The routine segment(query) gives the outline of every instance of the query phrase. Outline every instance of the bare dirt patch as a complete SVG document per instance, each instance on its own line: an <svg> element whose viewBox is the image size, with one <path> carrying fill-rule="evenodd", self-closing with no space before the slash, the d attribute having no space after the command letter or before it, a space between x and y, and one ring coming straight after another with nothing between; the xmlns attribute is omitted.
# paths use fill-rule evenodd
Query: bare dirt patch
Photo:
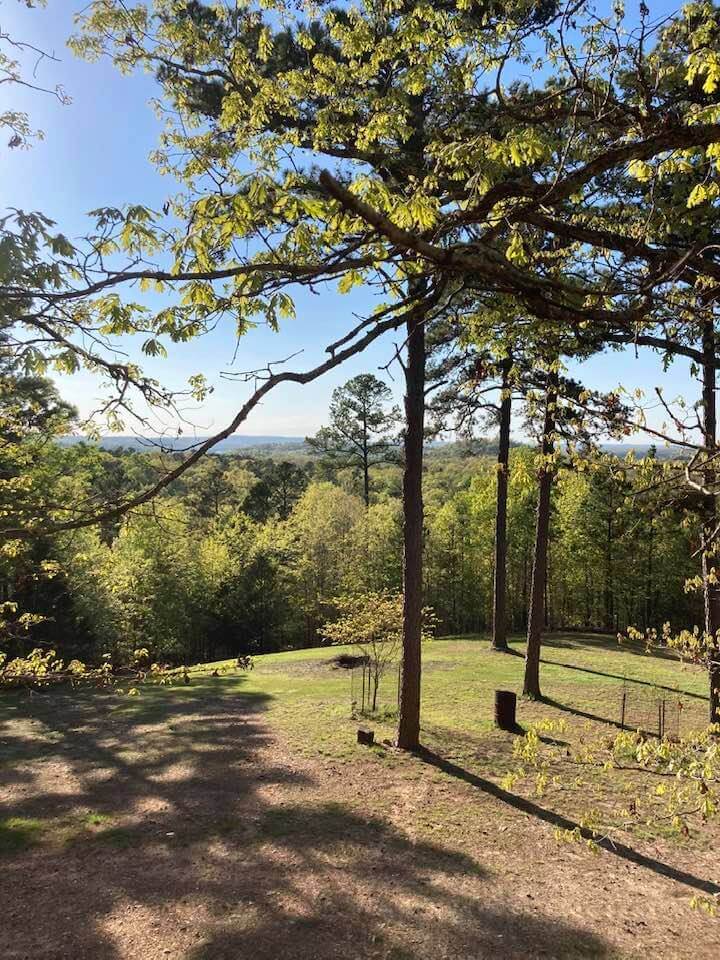
<svg viewBox="0 0 720 960"><path fill-rule="evenodd" d="M388 749L369 751L353 747L344 758L300 754L268 718L265 695L232 689L222 680L179 691L163 691L126 711L113 696L19 700L0 728L2 819L39 824L28 844L5 852L0 861L1 960L241 960L357 958L361 960L477 960L484 957L615 957L716 958L719 924L689 909L692 882L718 873L713 851L673 851L672 868L687 874L683 883L654 866L667 864L667 851L650 844L637 847L642 863L605 851L596 855L554 842L551 825L531 807L515 806L475 772L483 762L451 759L439 740L435 752L411 759Z"/></svg>

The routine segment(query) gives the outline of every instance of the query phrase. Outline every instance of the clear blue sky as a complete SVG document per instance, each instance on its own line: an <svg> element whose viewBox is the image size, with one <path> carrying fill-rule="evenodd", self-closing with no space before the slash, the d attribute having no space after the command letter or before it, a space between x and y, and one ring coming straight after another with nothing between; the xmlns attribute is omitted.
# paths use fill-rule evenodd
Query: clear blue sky
<svg viewBox="0 0 720 960"><path fill-rule="evenodd" d="M67 235L81 235L88 225L84 214L98 206L138 202L158 209L175 187L174 181L159 177L147 157L156 145L160 126L147 101L158 92L150 76L123 77L107 62L89 64L74 58L64 45L73 28L73 13L84 5L80 0L49 0L47 8L29 9L16 0L0 0L0 21L5 32L56 54L62 61L39 63L36 82L47 87L62 83L73 102L62 107L52 96L0 85L0 111L12 105L29 111L34 126L43 130L46 138L25 152L0 146L0 206L44 211ZM367 313L368 298L358 291L347 297L328 291L319 296L302 291L297 301L298 319L285 323L280 335L260 328L242 340L234 369L252 369L304 349L292 365L313 366L324 354L324 347L353 323L352 312ZM170 387L180 388L192 373L202 372L217 388L203 407L188 414L198 434L206 434L228 423L246 395L246 387L221 379L219 373L230 368L236 341L227 327L185 346L171 346L168 360L141 359L144 369ZM242 427L240 433L299 436L314 432L324 421L331 389L359 372L375 371L393 355L393 337L307 387L278 388ZM598 356L571 372L596 389L613 389L621 382L651 391L656 383L662 383L668 398L681 393L695 400L695 385L690 383L686 365L677 364L665 375L658 362L643 350L637 360L632 351ZM62 394L84 412L89 411L100 392L89 373L61 380ZM650 4L653 14L665 12L675 6L665 1ZM394 388L399 393L398 371Z"/></svg>

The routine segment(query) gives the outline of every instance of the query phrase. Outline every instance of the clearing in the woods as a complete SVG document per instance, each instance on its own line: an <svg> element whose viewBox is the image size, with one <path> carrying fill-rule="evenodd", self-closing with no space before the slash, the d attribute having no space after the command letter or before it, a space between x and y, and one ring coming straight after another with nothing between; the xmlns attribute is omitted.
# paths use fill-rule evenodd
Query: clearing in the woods
<svg viewBox="0 0 720 960"><path fill-rule="evenodd" d="M593 855L584 845L558 842L554 829L578 823L591 807L612 825L624 796L633 794L632 773L606 775L568 759L557 783L537 797L529 780L503 790L501 780L513 766L513 735L492 729L493 692L497 688L519 689L522 645L513 642L513 655L491 653L487 641L450 638L425 646L423 755L405 756L382 742L392 734L392 719L371 722L379 745L369 748L356 745L349 672L330 663L337 650L316 649L258 657L253 672L212 675L215 665L195 669L190 685L142 689L138 697L114 692L7 694L0 697L0 957L4 960L152 960L169 957L196 960L327 958L402 960L559 957L717 957L718 921L690 908L690 899L718 889L717 831L683 839L644 835L642 826L614 826L612 844ZM664 656L621 648L607 637L552 636L543 652L544 703L519 703L519 719L523 726L545 717L568 722L553 740L575 742L613 735L625 689L628 725L652 726L665 699L666 724L702 725L707 710L705 676ZM383 707L392 702L392 676L383 681Z"/></svg>

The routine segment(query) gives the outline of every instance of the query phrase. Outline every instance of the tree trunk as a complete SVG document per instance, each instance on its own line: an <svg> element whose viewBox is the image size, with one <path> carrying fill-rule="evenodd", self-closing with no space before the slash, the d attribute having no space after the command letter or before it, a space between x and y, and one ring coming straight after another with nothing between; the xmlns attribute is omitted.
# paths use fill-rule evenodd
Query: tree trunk
<svg viewBox="0 0 720 960"><path fill-rule="evenodd" d="M422 488L425 397L425 335L424 316L410 318L407 324L407 345L405 415L403 496L404 533L403 587L403 649L397 746L407 751L419 748L420 724L422 589L423 509Z"/></svg>
<svg viewBox="0 0 720 960"><path fill-rule="evenodd" d="M366 509L369 507L369 496L370 492L369 473L369 456L368 447L369 443L368 436L367 418L363 415L363 446L362 450L363 462L363 481L364 501Z"/></svg>
<svg viewBox="0 0 720 960"><path fill-rule="evenodd" d="M644 602L645 617L644 615L644 630L650 628L654 618L654 586L653 577L654 573L653 568L654 530L653 520L651 516L649 525L648 542L646 573L646 586Z"/></svg>
<svg viewBox="0 0 720 960"><path fill-rule="evenodd" d="M550 599L551 599L549 583L550 579L551 555L549 542L548 541L546 555L546 561L543 591L543 599L544 619L543 617L544 628L547 630L551 629L550 606Z"/></svg>
<svg viewBox="0 0 720 960"><path fill-rule="evenodd" d="M606 527L604 590L603 594L604 610L604 626L606 630L612 630L615 622L615 611L613 587L613 555L612 550L614 534L613 525L613 506L614 502L612 488L608 494L609 500L608 513Z"/></svg>
<svg viewBox="0 0 720 960"><path fill-rule="evenodd" d="M555 411L557 400L558 374L552 371L548 377L542 440L542 463L540 468L534 558L531 582L523 695L537 699L541 698L539 671L542 630L544 619L544 592L546 579L553 466L546 461L554 450Z"/></svg>
<svg viewBox="0 0 720 960"><path fill-rule="evenodd" d="M501 398L497 466L497 489L494 555L493 611L492 628L492 649L499 651L507 651L507 514L510 434L512 401L509 385L509 376L513 360L509 357L502 362Z"/></svg>
<svg viewBox="0 0 720 960"><path fill-rule="evenodd" d="M703 523L702 563L705 624L705 632L717 640L720 623L720 586L712 572L716 566L717 548L716 530L718 523L717 496L710 492L706 498L705 513ZM704 442L709 459L716 452L717 430L715 352L715 337L713 320L704 320L702 344L704 360L703 369L703 424ZM720 723L720 656L716 648L710 649L708 659L709 685L709 723ZM704 484L710 491L714 491L716 479L716 464L713 460L706 465L704 472Z"/></svg>

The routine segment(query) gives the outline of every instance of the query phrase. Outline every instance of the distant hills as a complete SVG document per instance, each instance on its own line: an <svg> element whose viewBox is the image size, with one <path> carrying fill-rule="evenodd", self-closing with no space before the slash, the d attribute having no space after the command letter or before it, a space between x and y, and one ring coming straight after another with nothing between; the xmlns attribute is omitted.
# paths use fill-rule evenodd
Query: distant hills
<svg viewBox="0 0 720 960"><path fill-rule="evenodd" d="M602 445L602 449L607 452L622 458L633 450L637 457L645 457L654 446L656 453L657 460L667 460L671 459L680 460L684 460L689 458L691 452L688 448L677 445L666 446L661 443L655 445L644 443L608 443Z"/></svg>
<svg viewBox="0 0 720 960"><path fill-rule="evenodd" d="M268 454L294 451L308 454L312 454L303 437L267 435L258 436L234 435L220 442L211 449L215 453L243 453L262 452ZM206 437L145 438L129 435L108 435L96 442L102 449L110 451L116 450L149 451L160 448L180 452L193 449L204 441ZM431 441L428 452L435 456L491 455L496 453L497 447L495 438L479 438L472 441L445 442ZM639 457L645 456L652 447L646 443L609 443L601 445L604 450L621 457L632 451ZM685 459L689 453L682 447L657 445L656 454L658 459ZM96 443L80 436L69 436L59 439L61 444L67 446L83 442Z"/></svg>
<svg viewBox="0 0 720 960"><path fill-rule="evenodd" d="M146 451L159 448L181 452L196 447L207 439L206 437L144 438L128 435L111 435L100 438L97 445L106 450L121 450ZM301 449L305 447L305 437L257 436L233 435L214 446L213 451L219 453L246 452L250 450L266 450L270 448ZM60 443L67 446L83 442L95 443L80 436L68 436L61 438Z"/></svg>

